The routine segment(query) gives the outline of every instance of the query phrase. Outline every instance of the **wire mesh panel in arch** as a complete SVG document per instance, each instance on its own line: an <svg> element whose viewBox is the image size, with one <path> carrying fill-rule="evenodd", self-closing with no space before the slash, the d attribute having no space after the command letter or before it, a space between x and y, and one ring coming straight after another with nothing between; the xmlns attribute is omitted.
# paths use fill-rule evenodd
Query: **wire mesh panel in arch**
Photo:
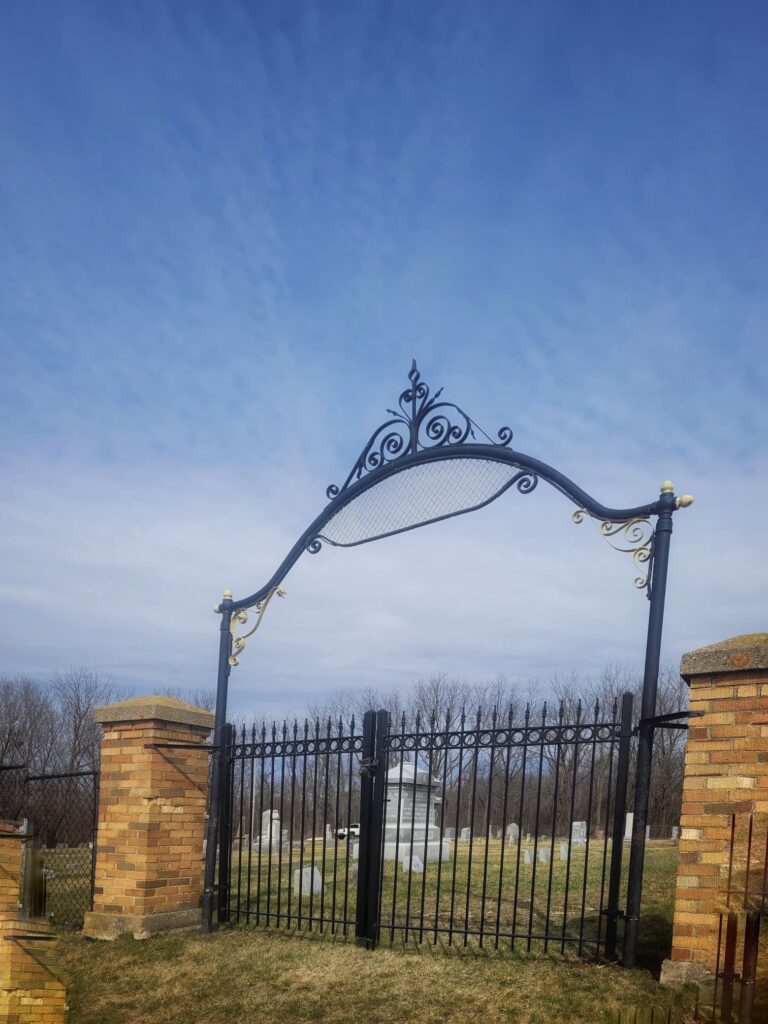
<svg viewBox="0 0 768 1024"><path fill-rule="evenodd" d="M615 928L624 819L620 789L626 790L626 765L619 778L619 745L629 743L629 724L623 730L615 704L606 715L598 705L586 710L579 705L569 714L564 706L534 715L529 708L517 723L511 714L479 711L470 718L462 713L392 722L385 743L387 769L380 891L379 942L408 942L595 955L615 955ZM613 916L613 938L606 935Z"/></svg>
<svg viewBox="0 0 768 1024"><path fill-rule="evenodd" d="M356 902L360 808L360 761L362 737L354 718L348 723L336 720L243 727L238 732L229 760L232 825L230 844L228 918L235 923L286 928L345 936L354 934Z"/></svg>

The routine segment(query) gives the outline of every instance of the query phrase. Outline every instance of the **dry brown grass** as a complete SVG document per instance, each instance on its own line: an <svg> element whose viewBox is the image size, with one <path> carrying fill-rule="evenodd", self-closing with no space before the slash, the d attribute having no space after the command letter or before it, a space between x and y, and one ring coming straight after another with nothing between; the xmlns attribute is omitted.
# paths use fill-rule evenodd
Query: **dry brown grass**
<svg viewBox="0 0 768 1024"><path fill-rule="evenodd" d="M475 949L442 951L431 947L380 948L372 954L342 941L310 934L293 935L262 929L229 928L210 936L191 933L159 936L142 943L129 938L112 943L92 943L74 936L62 938L62 953L70 981L71 1024L198 1024L235 1024L262 1020L301 1024L318 1020L331 1024L424 1024L504 1021L537 1024L592 1022L614 1024L619 1008L677 1007L677 997L660 987L648 973L546 957L530 958ZM643 926L641 930L641 963L655 970L669 951L677 851L671 844L650 844L646 861Z"/></svg>
<svg viewBox="0 0 768 1024"><path fill-rule="evenodd" d="M426 950L378 949L374 954L351 945L260 930L226 929L210 936L194 933L159 936L142 943L126 938L105 945L70 936L61 942L64 965L70 979L71 1024L124 1024L147 1021L156 1024L236 1024L258 1020L266 1021L385 1024L412 1022L423 1024L512 1021L522 1024L545 1024L611 1021L620 1006L673 1006L677 997L657 984L649 974L547 958L529 959L477 954L453 955Z"/></svg>

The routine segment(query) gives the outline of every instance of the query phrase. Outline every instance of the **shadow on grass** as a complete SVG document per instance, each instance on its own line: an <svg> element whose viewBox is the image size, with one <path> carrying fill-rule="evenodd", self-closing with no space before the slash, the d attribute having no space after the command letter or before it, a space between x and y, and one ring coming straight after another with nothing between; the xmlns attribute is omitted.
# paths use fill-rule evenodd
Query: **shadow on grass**
<svg viewBox="0 0 768 1024"><path fill-rule="evenodd" d="M647 913L641 917L640 932L638 937L637 966L642 969L649 970L657 979L660 973L662 963L670 956L672 941L672 922L670 917L657 913Z"/></svg>

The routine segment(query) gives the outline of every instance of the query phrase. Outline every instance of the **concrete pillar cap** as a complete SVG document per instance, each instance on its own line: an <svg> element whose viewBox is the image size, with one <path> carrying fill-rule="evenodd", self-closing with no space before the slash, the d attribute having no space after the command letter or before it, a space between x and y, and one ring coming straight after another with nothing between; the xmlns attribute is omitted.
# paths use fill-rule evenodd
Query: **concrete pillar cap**
<svg viewBox="0 0 768 1024"><path fill-rule="evenodd" d="M130 722L134 721L155 720L201 727L211 730L214 724L214 715L208 711L173 697L154 695L138 697L99 707L93 710L94 722L101 723Z"/></svg>
<svg viewBox="0 0 768 1024"><path fill-rule="evenodd" d="M768 633L757 633L737 636L684 654L681 660L680 673L687 683L694 676L743 671L760 671L768 668Z"/></svg>

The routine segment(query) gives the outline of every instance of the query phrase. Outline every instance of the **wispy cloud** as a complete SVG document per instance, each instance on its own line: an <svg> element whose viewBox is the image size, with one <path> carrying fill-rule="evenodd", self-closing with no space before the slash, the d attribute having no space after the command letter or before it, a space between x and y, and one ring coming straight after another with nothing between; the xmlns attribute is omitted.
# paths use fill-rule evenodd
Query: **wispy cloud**
<svg viewBox="0 0 768 1024"><path fill-rule="evenodd" d="M45 674L69 663L88 663L138 688L211 684L218 622L209 609L225 586L246 594L264 581L323 503L326 484L340 480L402 386L411 360L490 431L508 423L520 448L553 463L608 504L651 501L665 476L698 498L675 528L666 634L667 655L735 633L765 628L767 543L758 525L766 497L766 197L761 119L766 72L755 31L738 12L666 13L664 26L628 25L620 11L588 23L557 3L521 13L489 2L480 15L460 5L247 5L97 8L83 1L44 18L16 9L0 42L3 215L0 339L0 558L0 668ZM632 567L585 526L573 527L568 503L542 486L529 497L507 496L486 511L367 547L303 557L232 679L236 707L285 707L333 685L402 684L437 669L470 676L545 676L557 668L591 669L610 659L640 662L646 603L631 587Z"/></svg>

